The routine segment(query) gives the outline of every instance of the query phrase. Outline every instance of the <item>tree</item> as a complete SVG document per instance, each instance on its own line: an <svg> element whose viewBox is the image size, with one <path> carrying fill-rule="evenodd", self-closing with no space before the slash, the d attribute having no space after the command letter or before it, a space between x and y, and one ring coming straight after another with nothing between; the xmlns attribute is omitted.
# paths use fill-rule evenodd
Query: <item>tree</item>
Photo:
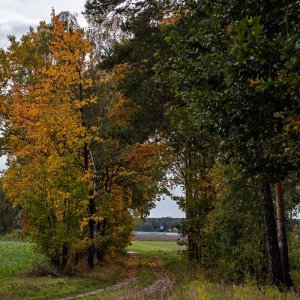
<svg viewBox="0 0 300 300"><path fill-rule="evenodd" d="M89 191L93 186L85 161L84 151L91 137L83 121L82 111L84 106L88 105L94 98L87 96L87 90L90 86L91 81L84 74L87 62L86 57L92 51L89 42L85 40L83 31L77 27L71 19L61 19L53 13L51 23L47 25L42 22L35 32L32 28L19 42L11 37L11 44L5 55L6 76L3 80L7 85L2 94L2 111L4 131L3 139L8 157L8 169L5 173L4 180L4 186L8 196L16 204L21 206L31 235L38 244L51 258L53 263L65 267L74 256L73 245L85 236L80 234L80 224L86 213ZM94 217L89 212L89 219Z"/></svg>
<svg viewBox="0 0 300 300"><path fill-rule="evenodd" d="M201 133L207 131L213 135L218 133L222 152L223 163L230 162L239 166L246 177L260 178L263 198L267 241L269 246L269 255L273 272L273 282L278 285L284 282L288 287L291 283L289 279L284 280L281 265L270 185L285 178L288 172L297 170L299 166L298 156L286 146L291 144L296 145L295 136L288 136L285 131L286 116L291 115L295 118L298 114L297 102L293 101L298 99L297 86L293 83L287 91L279 83L282 72L286 72L286 66L291 59L281 54L286 52L285 42L290 45L291 37L286 29L297 20L297 4L286 5L279 2L259 2L247 1L241 5L238 1L213 3L206 1L187 1L180 12L179 20L171 25L171 31L167 39L173 47L173 54L168 58L171 74L170 78L176 90L181 96L195 126ZM298 55L292 52L295 59ZM245 17L250 14L254 17ZM295 41L295 33L292 40Z"/></svg>

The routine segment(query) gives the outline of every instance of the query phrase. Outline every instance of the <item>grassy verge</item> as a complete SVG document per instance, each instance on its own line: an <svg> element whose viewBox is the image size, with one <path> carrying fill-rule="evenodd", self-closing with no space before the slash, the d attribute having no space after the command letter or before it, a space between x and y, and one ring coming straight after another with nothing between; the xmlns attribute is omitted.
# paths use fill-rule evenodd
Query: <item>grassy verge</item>
<svg viewBox="0 0 300 300"><path fill-rule="evenodd" d="M116 261L111 264L97 267L92 271L81 272L74 276L66 276L57 278L49 276L37 277L28 277L25 272L47 261L45 257L34 252L32 243L10 238L0 238L0 300L23 299L37 299L41 300L79 294L91 291L95 289L100 289L112 286L119 281L122 274L123 274L128 262L128 257L121 257ZM155 275L149 265L149 261L144 257L138 257L136 262L137 266L136 271L137 280L135 283L120 289L120 290L103 293L95 296L87 297L87 299L116 299L121 296L128 295L153 283L156 279Z"/></svg>
<svg viewBox="0 0 300 300"><path fill-rule="evenodd" d="M70 277L53 278L49 277L34 277L30 278L26 277L23 278L19 277L8 278L0 282L0 297L2 300L9 299L48 299L87 292L94 289L104 288L112 285L118 281L123 266L116 264L108 266L101 267L101 270L96 268L93 272L82 273L78 276Z"/></svg>
<svg viewBox="0 0 300 300"><path fill-rule="evenodd" d="M117 282L121 275L126 264L126 259L121 259L111 265L96 268L93 272L88 271L82 272L76 276L55 278L50 276L36 277L29 277L23 274L29 269L46 262L45 256L34 253L33 244L28 242L17 241L8 240L4 238L0 240L0 300L23 299L48 299L75 294L110 286Z"/></svg>
<svg viewBox="0 0 300 300"><path fill-rule="evenodd" d="M34 265L41 263L45 261L45 256L33 253L33 249L32 244L27 242L9 241L0 241L0 279L13 275L26 270Z"/></svg>
<svg viewBox="0 0 300 300"><path fill-rule="evenodd" d="M300 299L300 295L295 292L281 293L275 288L270 286L259 287L249 282L249 283L242 285L227 284L213 281L206 277L201 270L197 270L190 266L184 255L180 254L179 250L185 248L177 245L176 242L162 241L134 241L132 246L128 248L132 251L135 251L147 256L152 255L158 257L162 263L176 281L176 283L172 291L171 295L161 295L158 299L187 300L270 300L280 299L291 300Z"/></svg>
<svg viewBox="0 0 300 300"><path fill-rule="evenodd" d="M159 259L161 263L177 282L170 293L163 295L156 295L151 299L194 300L205 300L209 299L216 300L248 300L252 299L263 300L284 299L289 300L300 299L300 295L293 292L283 294L272 287L258 287L253 284L237 285L214 282L205 276L204 273L191 267L185 257L179 250L185 248L172 241L134 241L128 250L140 253L136 258L136 281L119 289L84 298L87 299L115 299L126 296L132 299L138 299L138 291L150 285L157 280L150 265L150 258L154 256ZM25 271L38 264L45 262L45 257L34 253L30 242L6 241L0 240L0 300L21 299L48 299L78 294L112 286L119 281L130 259L126 256L122 257L110 264L100 267L96 267L93 272L88 271L79 273L75 276L58 278L50 277L29 277L24 275Z"/></svg>

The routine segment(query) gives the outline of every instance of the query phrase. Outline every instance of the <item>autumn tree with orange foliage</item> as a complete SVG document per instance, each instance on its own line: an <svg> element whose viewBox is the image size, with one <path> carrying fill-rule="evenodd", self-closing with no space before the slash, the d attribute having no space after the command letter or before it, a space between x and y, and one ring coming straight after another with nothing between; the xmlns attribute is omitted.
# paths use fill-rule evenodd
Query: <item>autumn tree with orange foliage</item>
<svg viewBox="0 0 300 300"><path fill-rule="evenodd" d="M79 240L86 239L85 234L79 230L83 217L90 217L88 209L90 192L93 188L92 179L89 168L85 164L84 150L93 137L85 126L83 119L83 108L95 100L86 93L92 82L85 75L88 61L86 56L91 55L92 48L90 44L84 37L84 32L71 22L67 23L53 13L51 24L40 23L36 31L32 29L18 42L11 37L11 44L7 52L2 52L2 65L4 66L1 81L7 83L2 96L1 108L3 117L2 124L4 130L3 141L8 157L8 169L5 173L4 180L4 186L10 199L17 205L22 207L23 215L27 222L28 231L41 249L49 255L53 263L57 265L66 266L75 255L76 244Z"/></svg>
<svg viewBox="0 0 300 300"><path fill-rule="evenodd" d="M122 94L116 90L116 84L126 71L126 67L119 65L111 74L94 68L94 55L91 43L86 39L84 31L78 27L75 19L69 13L61 13L57 17L53 11L51 23L41 22L36 30L32 29L18 41L13 37L10 38L10 45L7 51L2 50L0 54L1 74L1 85L2 145L8 157L8 168L4 176L4 187L10 200L22 209L24 229L37 244L41 251L49 256L53 264L64 268L74 265L85 258L90 269L94 266L95 256L100 262L114 256L130 243L134 215L142 213L150 207L159 191L158 179L160 175L157 162L161 147L149 142L143 144L128 142L122 135L126 128L131 113Z"/></svg>

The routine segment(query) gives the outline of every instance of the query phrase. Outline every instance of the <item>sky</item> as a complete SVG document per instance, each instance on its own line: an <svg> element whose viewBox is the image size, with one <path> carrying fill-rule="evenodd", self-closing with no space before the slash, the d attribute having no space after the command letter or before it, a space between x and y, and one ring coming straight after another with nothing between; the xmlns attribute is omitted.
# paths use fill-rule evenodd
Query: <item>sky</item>
<svg viewBox="0 0 300 300"><path fill-rule="evenodd" d="M72 1L64 0L0 0L0 48L6 48L8 44L7 37L9 35L15 35L18 39L29 30L29 26L36 27L40 21L44 20L49 22L52 8L58 13L61 11L69 11L78 15L78 22L82 27L86 27L87 23L81 13L84 9L85 0L70 0ZM184 213L180 210L175 202L174 202L167 197L165 199L157 202L157 207L150 212L150 217L162 217L166 216L177 217L185 217ZM5 168L5 158L0 156L0 169Z"/></svg>
<svg viewBox="0 0 300 300"><path fill-rule="evenodd" d="M18 37L27 32L30 26L36 26L42 20L50 21L51 11L53 7L57 13L63 10L66 10L78 14L78 20L81 26L86 26L86 23L81 13L84 9L85 0L74 0L70 1L64 0L0 0L0 47L3 47L7 46L7 34L14 35Z"/></svg>

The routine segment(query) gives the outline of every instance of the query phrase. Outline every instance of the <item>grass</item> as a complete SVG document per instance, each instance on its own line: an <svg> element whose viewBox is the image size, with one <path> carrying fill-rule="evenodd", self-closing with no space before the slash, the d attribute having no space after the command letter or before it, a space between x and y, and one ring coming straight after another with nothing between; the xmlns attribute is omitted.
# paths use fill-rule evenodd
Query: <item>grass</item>
<svg viewBox="0 0 300 300"><path fill-rule="evenodd" d="M81 273L80 275L72 277L50 278L52 277L34 277L30 278L26 277L15 277L0 281L0 298L3 300L16 299L48 299L87 292L94 289L104 288L113 285L119 278L122 268L120 265L111 265L109 266L101 267L101 269L96 269L92 272Z"/></svg>
<svg viewBox="0 0 300 300"><path fill-rule="evenodd" d="M36 264L41 263L45 261L45 257L42 255L34 253L33 250L32 244L27 242L9 241L5 241L1 240L0 243L0 279L22 272Z"/></svg>
<svg viewBox="0 0 300 300"><path fill-rule="evenodd" d="M95 289L102 288L112 285L117 282L123 269L126 264L126 258L113 263L115 264L97 268L92 272L87 271L72 277L67 276L58 278L48 277L25 277L24 272L36 266L46 262L46 258L42 255L35 253L33 248L33 244L29 242L24 242L16 239L8 238L1 238L0 243L0 300L23 299L46 299L75 294Z"/></svg>
<svg viewBox="0 0 300 300"><path fill-rule="evenodd" d="M267 286L259 287L250 282L246 284L242 285L227 284L220 282L215 282L206 277L206 275L201 270L193 268L188 262L185 256L181 254L178 250L186 249L182 246L178 246L176 242L162 241L133 241L132 246L128 247L130 251L135 251L147 256L152 255L158 257L164 266L175 279L176 283L172 291L171 295L160 295L159 299L182 300L254 300L293 300L300 299L300 295L295 292L282 293L272 286ZM157 299L156 296L152 299Z"/></svg>
<svg viewBox="0 0 300 300"><path fill-rule="evenodd" d="M291 292L284 294L269 286L259 287L250 282L243 285L226 284L212 281L201 271L191 267L185 257L177 250L184 249L183 245L179 246L173 241L134 241L127 250L141 253L137 258L137 281L127 286L114 291L107 292L84 298L88 299L103 299L107 300L116 299L122 296L138 300L138 291L155 282L156 277L149 264L149 257L155 256L173 277L177 281L171 292L167 295L155 295L153 299L188 300L250 300L254 299L261 300L271 300L280 299L291 300L300 299L299 293ZM97 268L92 272L88 271L79 273L75 276L55 278L51 277L26 277L23 272L45 261L45 257L33 252L32 243L6 239L0 239L0 300L7 300L15 299L36 300L48 299L78 294L114 285L120 278L128 262L129 258L125 256L110 264Z"/></svg>
<svg viewBox="0 0 300 300"><path fill-rule="evenodd" d="M134 283L124 287L115 291L104 292L100 294L87 297L84 299L92 300L97 299L106 300L110 300L122 298L130 299L135 300L140 299L138 291L152 284L156 281L156 276L153 271L151 267L147 258L143 257L136 258L139 260L137 267L137 271L136 275L138 280Z"/></svg>
<svg viewBox="0 0 300 300"><path fill-rule="evenodd" d="M182 246L176 245L178 244L174 241L133 241L131 247L130 245L127 249L128 251L132 251L144 254L145 255L159 255L160 253L164 253L173 252L177 250L181 250L185 248Z"/></svg>
<svg viewBox="0 0 300 300"><path fill-rule="evenodd" d="M66 276L58 278L50 277L29 277L24 275L26 271L46 262L45 257L34 252L33 244L29 242L24 242L14 238L8 237L0 238L0 300L20 299L29 300L38 300L55 298L87 292L96 289L106 288L115 284L120 278L127 263L128 257L121 257L112 264L108 264L101 267L96 267L93 272L87 271L79 273L75 276ZM140 289L154 282L156 278L148 263L147 259L140 257L137 266L137 282L118 291L101 294L101 299L115 299L122 295L133 293L135 290ZM98 299L97 295L88 299Z"/></svg>

